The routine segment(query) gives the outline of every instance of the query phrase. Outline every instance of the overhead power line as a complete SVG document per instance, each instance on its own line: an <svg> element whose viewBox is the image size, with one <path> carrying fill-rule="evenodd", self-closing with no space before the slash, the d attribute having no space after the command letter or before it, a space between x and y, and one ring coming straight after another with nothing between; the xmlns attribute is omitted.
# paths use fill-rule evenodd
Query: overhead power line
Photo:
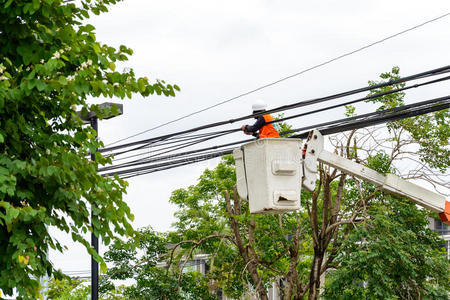
<svg viewBox="0 0 450 300"><path fill-rule="evenodd" d="M145 162L149 162L154 160L158 160L161 155L178 150L213 139L223 136L226 134L231 133L226 131L219 131L205 134L198 134L187 136L177 137L173 137L174 140L163 141L152 147L154 150L143 152L137 154L119 158L114 158L114 165L109 167L103 168L100 170L108 170L120 168L125 165L138 164ZM338 107L358 103L356 102L366 101L372 99L407 90L412 88L416 88L450 79L450 76L444 77L397 89L392 89L385 92L378 93L358 99L345 102L339 104L294 115L278 119L269 123L281 122L295 118L304 117L304 116L333 109ZM131 158L146 155L146 157L144 158L137 159L120 164L116 164L117 161ZM114 154L115 157L128 152L140 150L143 146L139 146L139 147L120 152ZM160 146L168 144L173 144L177 144L167 147L158 148L157 146ZM205 148L208 150L217 149L217 146ZM181 143L181 141L185 141L188 140L188 142Z"/></svg>
<svg viewBox="0 0 450 300"><path fill-rule="evenodd" d="M179 121L219 106L230 102L243 97L254 93L263 89L270 87L287 80L331 63L338 60L364 50L411 31L433 22L434 22L450 15L450 11L444 14L396 33L371 43L365 46L356 49L333 58L308 68L274 81L238 95L222 101L215 104L193 112L175 119L156 126L121 139L114 141L106 146L110 146L129 139L160 128Z"/></svg>
<svg viewBox="0 0 450 300"><path fill-rule="evenodd" d="M203 134L179 135L172 136L165 140L152 141L152 150L138 155L147 155L147 157L98 169L102 173L107 172L108 175L116 174L124 178L128 178L187 165L231 153L233 148L224 149L225 147L236 146L254 140L252 139L247 139L221 145L209 147L179 153L168 154L206 141L227 134L227 130L204 133ZM379 123L391 121L399 118L408 117L417 114L417 110L411 115L411 111L404 111L418 104L413 104L394 109L389 113L389 117L382 116L375 119L371 116L380 112L372 113L330 122L317 124L286 132L283 134L305 131L304 133L296 135L295 137L304 138L308 134L307 130L318 127L324 135L352 129L359 128L363 125L365 126L374 125L376 121ZM337 105L306 112L277 120L282 121L333 108L379 97L394 93L405 91L405 90L435 83L450 79L450 76L443 77L412 85L396 89L391 89L386 91L361 98L341 103ZM428 112L427 107L423 106L430 103L419 102L422 113ZM435 74L442 74L446 72L445 68L440 68ZM436 101L446 100L446 97L431 100L432 104ZM435 106L432 110L437 108L441 109L446 108L441 106ZM119 153L137 150L139 149L131 149ZM403 110L400 112L395 112L398 110ZM142 148L142 145L136 148ZM113 163L118 160L114 159ZM175 144L167 147L170 144ZM399 80L406 80L402 78Z"/></svg>
<svg viewBox="0 0 450 300"><path fill-rule="evenodd" d="M268 110L263 113L252 114L242 117L213 123L169 134L120 145L99 149L99 152L106 152L137 145L149 144L155 141L158 141L170 138L175 136L194 132L210 128L228 124L256 117L262 114L278 112L306 106L320 103L343 97L392 85L394 84L406 82L411 80L423 78L445 73L450 71L450 66L447 66L435 69L390 81L357 89L327 96L298 102L291 104ZM234 129L235 131L239 129Z"/></svg>
<svg viewBox="0 0 450 300"><path fill-rule="evenodd" d="M309 130L316 128L324 135L328 135L351 130L363 128L389 122L397 121L398 120L417 116L450 108L450 95L442 97L436 98L429 100L385 110L365 114L351 117L335 121L323 123L316 126L310 126L286 132L286 134L294 132L299 132L303 131L305 132L295 135L289 137L291 138L305 138L308 136Z"/></svg>
<svg viewBox="0 0 450 300"><path fill-rule="evenodd" d="M178 147L174 147L170 149L164 148L158 149L159 152L155 154L149 155L147 154L149 153L143 153L149 156L145 157L147 158L143 158L119 164L114 164L113 166L105 167L98 170L102 171L120 168L124 166L136 165L141 164L144 162L156 161L161 160L161 155L164 155L171 152L189 147L193 145L201 143L211 139L219 136L214 136L215 137L206 138L194 141L187 144L175 145ZM164 156L165 157L175 157L173 156L177 154L170 154L172 155ZM211 150L216 149L218 148L216 147L210 147Z"/></svg>
<svg viewBox="0 0 450 300"><path fill-rule="evenodd" d="M167 149L176 147L181 145L180 141L188 141L184 144L191 144L196 142L192 140L198 140L202 137L204 141L229 134L241 130L239 129L233 129L231 130L225 130L196 135L191 135L185 136L181 139L176 137L178 135L171 136L168 138L155 139L140 146L122 151L110 154L110 156L116 156L138 150L142 150L151 147L158 147L162 145L171 144L177 144L172 146L167 147ZM159 151L164 149L160 148L159 149L150 151L150 152L154 152Z"/></svg>
<svg viewBox="0 0 450 300"><path fill-rule="evenodd" d="M180 153L179 150L196 145L209 140L223 136L232 132L238 131L241 129L224 130L199 134L191 134L200 129L206 129L249 117L253 117L256 115L250 115L227 121L218 122L179 132L154 138L149 140L139 141L139 143L145 143L133 148L111 154L116 156L133 151L138 151L147 150L137 155L146 155L146 157L129 161L119 164L114 163L118 160L114 158L113 165L99 169L99 172L108 172L108 174L121 174L121 176L138 176L133 174L149 173L147 170L159 171L192 163L193 160L198 161L206 160L211 158L226 147L235 146L253 140L249 139L239 141L221 145L192 150ZM410 80L429 77L434 75L448 73L450 70L450 66L448 66L379 84L329 96L299 102L279 107L265 112L270 113L318 103L342 96L405 82ZM382 92L371 95L324 108L309 111L279 119L272 122L278 122L300 117L329 109L333 109L337 107L388 95L450 79L450 76L443 77L394 89L391 87ZM350 122L352 119L347 118L322 124L317 124L285 133L291 133L318 127L320 130L324 130L331 133L331 130L350 130L354 124L340 124ZM364 118L372 116L370 114L353 117L355 121ZM138 167L135 173L128 173L131 167ZM409 106L402 106L401 110L409 109ZM386 122L383 116L378 122ZM443 99L434 99L431 101L439 101ZM419 103L422 107L427 103ZM368 121L372 123L376 120L372 119ZM142 149L151 145L150 149ZM126 160L135 156L134 156L125 157ZM129 144L120 146L126 148ZM395 110L390 113L390 118ZM332 128L326 128L327 124ZM396 112L396 116L401 115Z"/></svg>
<svg viewBox="0 0 450 300"><path fill-rule="evenodd" d="M107 152L129 147L140 145L150 145L155 142L171 138L180 135L182 135L219 126L230 124L240 121L253 118L263 114L269 114L307 106L317 104L335 99L360 93L400 83L442 74L450 72L450 66L447 66L435 69L390 81L382 83L335 94L323 97L306 100L268 110L262 113L252 114L237 118L213 123L169 134L124 144L100 149L99 152ZM239 131L239 129L233 129L228 131L231 132ZM135 150L143 148L141 146L135 149ZM439 79L440 82L443 79Z"/></svg>
<svg viewBox="0 0 450 300"><path fill-rule="evenodd" d="M120 164L114 164L118 159L114 159L113 165L99 169L100 172L104 172L123 169L141 165L170 160L183 158L182 162L177 163L167 168L163 163L157 170L162 170L178 166L189 164L188 162L191 156L206 151L210 151L207 155L214 154L214 150L218 151L224 147L235 146L252 140L254 139L247 139L218 146L207 147L202 149L198 149L180 153L168 154L169 153L189 147L217 137L222 136L228 132L223 130L221 131L203 134L197 134L190 136L175 136L170 138L174 140L163 141L159 145L166 145L170 143L179 143L171 146L159 148L153 146L152 149L157 148L153 150L143 153L139 153L148 157L125 162ZM328 109L332 109L338 106L346 105L383 96L394 93L404 91L408 89L426 85L450 79L450 76L444 77L406 87L395 89L350 101L326 108L319 109L280 119L276 121L283 121L289 119L300 117ZM324 126L328 124L333 124L333 128L338 128L343 129L343 127L335 127L339 120L324 124L318 124L310 126L309 128L314 128L317 126ZM366 117L365 115L355 117L357 118ZM118 153L131 151L136 149L132 149ZM125 157L130 158L136 155ZM298 128L295 132L299 132ZM284 133L292 133L293 131ZM402 107L404 110L406 107Z"/></svg>
<svg viewBox="0 0 450 300"><path fill-rule="evenodd" d="M327 122L313 125L284 132L284 134L298 132L302 132L296 135L290 137L292 138L306 138L310 129L317 128L324 135L371 126L379 124L416 116L432 112L450 108L450 95L442 97L390 109L347 118L335 121ZM137 176L169 169L194 163L211 159L217 157L232 153L232 148L224 149L222 148L244 143L249 140L245 140L232 143L216 146L217 151L211 151L205 154L200 152L208 151L212 149L211 147L176 154L169 156L158 158L162 161L166 160L168 161L150 165L144 165L152 162L156 162L157 159L144 162L137 164L131 164L127 167L138 165L143 165L138 167L106 173L102 175L111 175L116 174L124 178L129 178Z"/></svg>
<svg viewBox="0 0 450 300"><path fill-rule="evenodd" d="M450 79L450 76L446 76L444 77L414 85L408 86L402 88L394 89L364 97L358 99L345 102L334 105L319 109L281 118L270 122L271 123L281 122L292 119L301 117L312 114L329 110L340 107L354 104L359 102L366 101L377 98L396 93L405 91L410 89L428 85L448 80Z"/></svg>

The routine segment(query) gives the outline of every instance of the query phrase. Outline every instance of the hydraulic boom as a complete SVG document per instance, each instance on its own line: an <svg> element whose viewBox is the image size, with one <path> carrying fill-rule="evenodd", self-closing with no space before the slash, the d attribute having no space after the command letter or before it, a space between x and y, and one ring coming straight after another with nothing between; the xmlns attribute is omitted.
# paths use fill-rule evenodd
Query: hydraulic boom
<svg viewBox="0 0 450 300"><path fill-rule="evenodd" d="M318 130L312 130L309 135L305 145L306 151L303 163L304 171L302 186L309 191L313 191L315 187L315 183L317 176L317 162L321 162L340 170L345 173L350 174L356 177L374 184L383 190L393 194L409 198L415 203L432 211L437 212L444 223L450 224L450 202L446 201L445 197L424 188L418 185L405 180L393 174L387 174L385 176L371 169L333 153L324 150L324 138Z"/></svg>

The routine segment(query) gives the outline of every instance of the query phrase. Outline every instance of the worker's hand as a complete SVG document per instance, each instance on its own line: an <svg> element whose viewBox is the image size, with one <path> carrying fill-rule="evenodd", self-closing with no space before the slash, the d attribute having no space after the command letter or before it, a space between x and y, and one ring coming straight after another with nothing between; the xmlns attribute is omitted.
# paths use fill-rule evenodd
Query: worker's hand
<svg viewBox="0 0 450 300"><path fill-rule="evenodd" d="M241 128L242 132L243 130L246 135L250 135L253 133L251 132L246 131L246 125L242 125Z"/></svg>

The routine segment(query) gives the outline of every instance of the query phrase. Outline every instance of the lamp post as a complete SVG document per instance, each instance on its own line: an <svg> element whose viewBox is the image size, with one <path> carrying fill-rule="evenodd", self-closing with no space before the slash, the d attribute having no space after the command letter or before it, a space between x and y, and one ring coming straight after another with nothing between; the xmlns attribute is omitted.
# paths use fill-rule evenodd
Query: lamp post
<svg viewBox="0 0 450 300"><path fill-rule="evenodd" d="M91 300L98 300L98 287L99 283L98 281L99 277L99 273L98 262L91 255ZM93 112L89 112L86 116L82 116L81 113L78 113L84 124L89 124L96 132L96 138L98 138L98 119L97 115ZM91 245L98 254L99 250L99 244L98 237L94 233L94 226L93 221L96 216L94 214L91 208L91 226L93 230L91 234ZM118 115L123 115L123 106L124 105L110 102L106 102L99 105L100 110L106 110L110 112L113 106L117 106L119 111ZM103 117L105 119L109 119L118 116L111 113ZM95 162L95 152L91 154L91 160ZM93 205L97 205L95 202Z"/></svg>

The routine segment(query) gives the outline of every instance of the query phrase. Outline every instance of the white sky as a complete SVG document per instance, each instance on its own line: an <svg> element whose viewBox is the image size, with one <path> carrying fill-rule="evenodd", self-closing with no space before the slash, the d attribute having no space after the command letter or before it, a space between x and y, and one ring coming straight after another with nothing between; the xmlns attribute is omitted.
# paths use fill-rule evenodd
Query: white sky
<svg viewBox="0 0 450 300"><path fill-rule="evenodd" d="M126 45L135 51L128 62L119 67L132 67L138 76L148 76L150 80L157 78L180 85L181 90L175 98L153 96L145 99L139 96L124 101L124 115L99 122L99 135L106 145L120 139L253 89L366 45L390 35L449 12L450 4L448 0L426 1L413 0L343 1L326 0L320 1L206 1L161 1L127 0L111 8L109 13L96 17L89 22L95 26L98 41L113 46ZM258 98L265 99L269 108L364 86L368 80L375 80L381 72L389 71L393 66L400 66L402 75L409 75L450 64L450 20L450 16L333 63L214 109L138 137L128 141L147 138L212 122L234 118L250 112L251 103ZM192 185L205 168L215 166L216 160L130 179L126 200L135 215L135 228L151 225L156 230L165 231L170 229L175 208L167 202L173 189ZM90 258L81 247L70 242L70 237L61 237L71 249L64 254L50 253L55 266L65 271L90 270ZM448 83L407 93L407 104L449 94ZM295 128L343 117L342 110L315 116L290 122ZM358 112L370 112L372 107L363 104ZM235 140L242 137L240 132L229 138ZM112 99L98 99L99 103Z"/></svg>

